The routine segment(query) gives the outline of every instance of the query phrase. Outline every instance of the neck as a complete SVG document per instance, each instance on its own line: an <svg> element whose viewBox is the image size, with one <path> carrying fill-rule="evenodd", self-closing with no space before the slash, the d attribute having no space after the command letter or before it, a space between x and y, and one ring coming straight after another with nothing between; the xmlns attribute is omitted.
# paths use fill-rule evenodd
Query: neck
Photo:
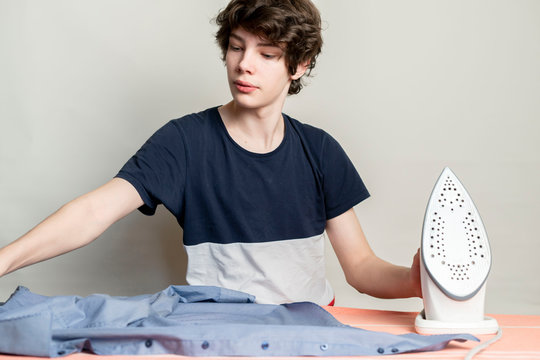
<svg viewBox="0 0 540 360"><path fill-rule="evenodd" d="M276 110L267 108L261 109L246 109L238 106L232 101L218 109L229 135L242 147L249 151L257 153L267 153L276 149L281 143L284 137L285 129L284 122L280 108Z"/></svg>

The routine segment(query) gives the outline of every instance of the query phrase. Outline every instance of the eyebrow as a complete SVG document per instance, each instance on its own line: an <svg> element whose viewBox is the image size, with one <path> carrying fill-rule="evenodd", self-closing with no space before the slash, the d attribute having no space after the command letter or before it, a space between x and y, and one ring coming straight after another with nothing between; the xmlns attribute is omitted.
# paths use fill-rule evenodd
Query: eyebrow
<svg viewBox="0 0 540 360"><path fill-rule="evenodd" d="M275 47L281 49L279 46L273 43L269 43L262 42L258 43L257 42L257 47ZM240 36L234 33L230 33L230 38L233 38L244 43L245 43L245 39Z"/></svg>

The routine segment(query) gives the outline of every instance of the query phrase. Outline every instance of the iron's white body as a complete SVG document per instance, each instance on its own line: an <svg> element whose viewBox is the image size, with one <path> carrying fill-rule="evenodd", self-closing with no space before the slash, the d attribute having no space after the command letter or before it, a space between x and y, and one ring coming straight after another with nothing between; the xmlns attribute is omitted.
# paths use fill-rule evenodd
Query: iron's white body
<svg viewBox="0 0 540 360"><path fill-rule="evenodd" d="M416 332L427 334L466 332L478 334L495 333L499 326L494 319L484 317L485 284L491 265L491 255L486 232L477 210L466 190L449 168L445 168L436 183L427 206L422 234L421 255L421 279L424 304L424 311L419 314L415 322Z"/></svg>
<svg viewBox="0 0 540 360"><path fill-rule="evenodd" d="M485 282L476 295L469 299L461 301L452 299L439 289L439 288L431 279L421 261L421 269L422 289L424 300L424 311L420 312L415 321L415 328L418 333L423 334L471 333L476 334L492 334L497 332L498 328L497 321L492 318L484 316Z"/></svg>

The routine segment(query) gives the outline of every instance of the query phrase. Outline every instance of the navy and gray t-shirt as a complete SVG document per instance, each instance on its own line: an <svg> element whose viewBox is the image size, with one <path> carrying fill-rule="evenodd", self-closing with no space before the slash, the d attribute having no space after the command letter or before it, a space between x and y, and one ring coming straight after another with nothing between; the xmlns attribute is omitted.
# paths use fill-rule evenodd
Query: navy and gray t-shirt
<svg viewBox="0 0 540 360"><path fill-rule="evenodd" d="M214 285L254 294L258 303L282 303L298 301L311 301L325 306L333 299L333 291L325 277L324 250L324 232L326 220L338 216L369 196L368 192L353 165L339 144L325 132L284 115L285 135L281 144L273 152L262 154L249 152L236 143L229 135L216 107L171 121L155 133L124 166L116 176L131 182L145 202L140 211L151 216L159 204L163 204L177 219L184 232L183 239L188 256L187 282L192 285Z"/></svg>

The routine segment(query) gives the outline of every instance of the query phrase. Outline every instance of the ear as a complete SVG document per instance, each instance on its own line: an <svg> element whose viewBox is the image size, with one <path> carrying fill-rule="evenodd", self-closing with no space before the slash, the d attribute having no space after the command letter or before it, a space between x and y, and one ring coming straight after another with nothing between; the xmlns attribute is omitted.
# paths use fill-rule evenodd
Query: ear
<svg viewBox="0 0 540 360"><path fill-rule="evenodd" d="M295 74L291 75L291 79L293 80L297 80L303 76L309 67L310 61L306 61L306 62L299 64L297 67Z"/></svg>

